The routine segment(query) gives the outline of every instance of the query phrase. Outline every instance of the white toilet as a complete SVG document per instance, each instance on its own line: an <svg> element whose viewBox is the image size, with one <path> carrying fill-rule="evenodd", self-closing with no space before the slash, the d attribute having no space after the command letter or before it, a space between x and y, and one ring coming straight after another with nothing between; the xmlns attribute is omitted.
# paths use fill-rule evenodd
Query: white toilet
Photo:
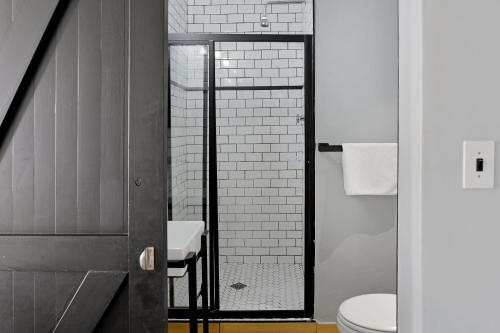
<svg viewBox="0 0 500 333"><path fill-rule="evenodd" d="M337 326L341 333L390 333L397 332L396 313L396 295L392 294L368 294L354 297L343 302L339 308L337 316Z"/></svg>

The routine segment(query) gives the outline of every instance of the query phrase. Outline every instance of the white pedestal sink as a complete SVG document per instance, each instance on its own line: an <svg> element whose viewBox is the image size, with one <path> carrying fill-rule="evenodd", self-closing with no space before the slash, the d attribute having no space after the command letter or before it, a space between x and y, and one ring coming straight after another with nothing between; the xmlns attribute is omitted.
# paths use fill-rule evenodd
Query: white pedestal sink
<svg viewBox="0 0 500 333"><path fill-rule="evenodd" d="M204 231L204 221L168 221L167 227L168 229L168 261L179 260L184 260L187 255L191 252L199 253L201 246L201 236ZM182 268L168 268L168 277L177 277L182 276L187 272L187 267Z"/></svg>

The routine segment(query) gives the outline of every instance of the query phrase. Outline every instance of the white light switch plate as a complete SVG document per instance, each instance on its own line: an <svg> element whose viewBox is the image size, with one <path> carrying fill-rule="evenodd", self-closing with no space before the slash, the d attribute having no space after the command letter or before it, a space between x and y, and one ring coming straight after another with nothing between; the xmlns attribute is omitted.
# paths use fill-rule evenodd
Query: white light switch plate
<svg viewBox="0 0 500 333"><path fill-rule="evenodd" d="M492 141L463 141L463 189L490 189L494 187L494 163L495 143ZM483 171L477 171L477 159L483 159Z"/></svg>

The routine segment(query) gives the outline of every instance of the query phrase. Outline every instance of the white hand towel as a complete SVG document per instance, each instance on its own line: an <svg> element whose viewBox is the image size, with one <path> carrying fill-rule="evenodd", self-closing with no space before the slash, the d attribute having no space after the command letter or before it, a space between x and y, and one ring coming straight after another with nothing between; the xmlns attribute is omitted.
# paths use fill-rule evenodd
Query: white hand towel
<svg viewBox="0 0 500 333"><path fill-rule="evenodd" d="M343 145L343 163L344 185L345 191L347 195L397 195L397 143L348 143Z"/></svg>

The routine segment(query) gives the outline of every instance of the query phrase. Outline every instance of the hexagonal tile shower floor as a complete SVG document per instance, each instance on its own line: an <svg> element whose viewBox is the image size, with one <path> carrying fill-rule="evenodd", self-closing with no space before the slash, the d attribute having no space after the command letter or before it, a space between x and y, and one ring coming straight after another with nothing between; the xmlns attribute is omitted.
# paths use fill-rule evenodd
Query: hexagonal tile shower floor
<svg viewBox="0 0 500 333"><path fill-rule="evenodd" d="M301 264L240 264L220 263L220 295L221 310L302 310L304 307L304 272ZM176 279L175 284L175 306L187 306L188 302L187 297L187 276L181 279Z"/></svg>

